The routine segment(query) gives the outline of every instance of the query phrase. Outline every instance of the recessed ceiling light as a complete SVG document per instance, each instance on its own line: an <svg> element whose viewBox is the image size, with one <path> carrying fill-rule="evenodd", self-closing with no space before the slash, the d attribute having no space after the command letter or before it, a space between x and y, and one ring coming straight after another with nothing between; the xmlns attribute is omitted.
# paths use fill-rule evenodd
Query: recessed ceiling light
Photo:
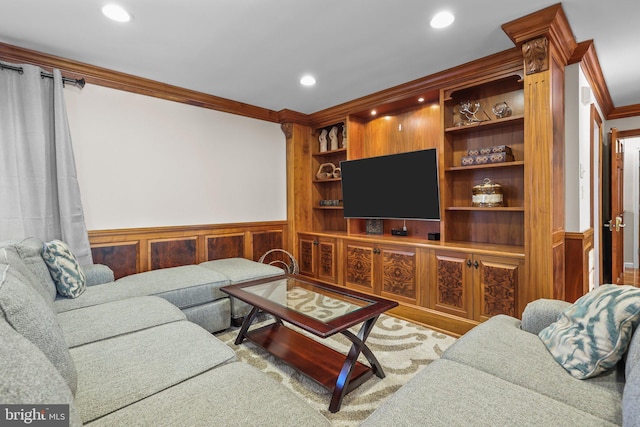
<svg viewBox="0 0 640 427"><path fill-rule="evenodd" d="M443 11L438 13L434 16L430 22L431 27L436 28L443 28L447 27L453 23L455 18L454 18L453 14L447 11Z"/></svg>
<svg viewBox="0 0 640 427"><path fill-rule="evenodd" d="M129 22L132 18L131 14L126 11L125 9L118 5L114 4L108 4L102 7L102 13L108 18L117 22Z"/></svg>
<svg viewBox="0 0 640 427"><path fill-rule="evenodd" d="M422 103L423 102L426 100L422 97L420 97L419 99L418 97L418 102Z"/></svg>
<svg viewBox="0 0 640 427"><path fill-rule="evenodd" d="M309 75L304 75L300 80L300 84L301 84L304 86L312 86L316 84L316 80L313 76Z"/></svg>
<svg viewBox="0 0 640 427"><path fill-rule="evenodd" d="M374 116L378 113L377 112L376 110L371 110L371 113L369 113L373 116Z"/></svg>

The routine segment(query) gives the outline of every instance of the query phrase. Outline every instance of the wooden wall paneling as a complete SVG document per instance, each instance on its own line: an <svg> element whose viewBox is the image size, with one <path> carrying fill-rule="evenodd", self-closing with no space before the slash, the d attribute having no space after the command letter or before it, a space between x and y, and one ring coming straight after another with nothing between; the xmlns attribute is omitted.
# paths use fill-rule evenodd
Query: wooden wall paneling
<svg viewBox="0 0 640 427"><path fill-rule="evenodd" d="M258 231L251 233L251 244L252 252L251 259L258 261L260 257L270 250L275 249L284 249L283 245L285 240L283 230L268 230L266 231ZM265 263L269 263L273 261L286 261L285 257L280 253L271 253L264 261Z"/></svg>
<svg viewBox="0 0 640 427"><path fill-rule="evenodd" d="M282 234L282 242L285 242L287 231L287 221L271 221L265 222L180 226L140 228L135 229L89 230L89 238L93 253L97 253L95 263L109 255L113 259L126 256L126 261L119 260L109 261L105 263L126 275L158 268L197 263L223 256L238 256L252 259L252 250L253 244L252 233L269 231ZM136 250L122 248L106 249L107 247L135 245ZM278 241L278 247L283 248L282 244Z"/></svg>
<svg viewBox="0 0 640 427"><path fill-rule="evenodd" d="M206 261L227 258L244 257L245 251L245 233L235 233L233 234L210 235L204 236L205 244L205 253L204 260Z"/></svg>
<svg viewBox="0 0 640 427"><path fill-rule="evenodd" d="M198 254L197 245L198 237L183 237L148 240L148 264L151 270L194 264L198 264Z"/></svg>
<svg viewBox="0 0 640 427"><path fill-rule="evenodd" d="M104 264L113 270L115 279L116 279L139 272L139 241L131 241L127 242L120 242L92 245L91 250L94 264Z"/></svg>
<svg viewBox="0 0 640 427"><path fill-rule="evenodd" d="M565 290L564 294L565 300L572 303L589 291L590 266L589 261L589 253L593 249L594 239L594 230L591 228L583 232L569 232L565 233L565 242L564 246L565 252Z"/></svg>

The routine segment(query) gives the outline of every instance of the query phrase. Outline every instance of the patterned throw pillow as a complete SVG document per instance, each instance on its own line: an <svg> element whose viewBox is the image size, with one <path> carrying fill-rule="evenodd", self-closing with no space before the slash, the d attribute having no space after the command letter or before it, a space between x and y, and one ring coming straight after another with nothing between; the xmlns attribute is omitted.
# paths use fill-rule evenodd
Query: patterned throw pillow
<svg viewBox="0 0 640 427"><path fill-rule="evenodd" d="M59 240L53 240L44 244L42 256L56 285L57 291L60 295L66 296L72 298L76 298L82 294L86 288L86 277L77 260L66 243Z"/></svg>
<svg viewBox="0 0 640 427"><path fill-rule="evenodd" d="M606 284L599 287L580 298L560 314L557 321L541 331L539 336L557 362L574 377L581 379L593 377L613 367L624 355L635 328L640 320L640 289L630 286Z"/></svg>

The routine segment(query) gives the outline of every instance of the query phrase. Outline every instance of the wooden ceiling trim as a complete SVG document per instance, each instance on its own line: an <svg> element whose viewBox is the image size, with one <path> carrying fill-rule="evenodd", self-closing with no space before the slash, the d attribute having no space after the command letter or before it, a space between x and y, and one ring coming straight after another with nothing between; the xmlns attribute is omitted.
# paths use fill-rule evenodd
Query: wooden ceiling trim
<svg viewBox="0 0 640 427"><path fill-rule="evenodd" d="M612 111L606 116L607 120L611 120L631 117L635 117L640 116L640 104L634 104L630 105L621 107L614 107Z"/></svg>
<svg viewBox="0 0 640 427"><path fill-rule="evenodd" d="M583 71L592 88L596 101L601 108L604 116L608 118L609 114L615 109L599 63L593 40L588 40L579 44L569 61L569 64L580 62Z"/></svg>
<svg viewBox="0 0 640 427"><path fill-rule="evenodd" d="M523 43L541 37L545 37L550 40L561 56L563 64L567 64L577 46L574 36L561 4L556 4L523 17L502 25L503 30L519 48Z"/></svg>
<svg viewBox="0 0 640 427"><path fill-rule="evenodd" d="M523 63L521 49L513 48L446 70L393 87L314 113L310 115L312 126L319 126L344 120L346 116L355 115L373 109L378 109L386 104L401 104L405 100L431 94L437 101L439 90L443 87L466 83L473 80L481 80L496 73L507 73L522 69Z"/></svg>
<svg viewBox="0 0 640 427"><path fill-rule="evenodd" d="M8 62L33 64L49 70L53 68L60 69L66 76L74 78L85 78L87 83L154 97L233 114L278 123L279 119L277 112L248 104L219 97L115 71L47 54L2 43L0 43L0 59Z"/></svg>

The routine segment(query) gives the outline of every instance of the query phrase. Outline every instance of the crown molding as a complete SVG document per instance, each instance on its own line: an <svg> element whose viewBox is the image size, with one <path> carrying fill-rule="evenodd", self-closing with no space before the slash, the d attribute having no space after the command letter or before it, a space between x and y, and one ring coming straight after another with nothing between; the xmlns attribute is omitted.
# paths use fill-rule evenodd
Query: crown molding
<svg viewBox="0 0 640 427"><path fill-rule="evenodd" d="M599 63L593 40L589 40L580 43L577 47L569 61L569 64L580 63L583 71L590 85L596 100L602 111L604 116L608 118L609 114L615 109Z"/></svg>
<svg viewBox="0 0 640 427"><path fill-rule="evenodd" d="M0 60L16 63L25 63L35 65L47 69L60 69L64 74L74 78L84 78L87 83L168 100L219 111L277 123L279 119L277 112L248 104L195 91L95 66L7 44L0 42Z"/></svg>
<svg viewBox="0 0 640 427"><path fill-rule="evenodd" d="M574 36L561 4L559 3L525 16L502 25L503 30L518 47L531 40L542 37L546 37L560 55L563 64L567 64L577 46Z"/></svg>
<svg viewBox="0 0 640 427"><path fill-rule="evenodd" d="M427 100L434 101L439 100L439 92L441 88L463 84L467 84L471 81L481 80L496 73L509 73L522 70L523 65L521 49L514 48L482 58L427 76L344 103L312 114L310 116L312 126L317 127L328 124L343 121L347 116L360 115L364 116L372 109L376 109L379 115L389 111L398 111L404 107L408 107L410 103L417 104L417 97L423 97Z"/></svg>

